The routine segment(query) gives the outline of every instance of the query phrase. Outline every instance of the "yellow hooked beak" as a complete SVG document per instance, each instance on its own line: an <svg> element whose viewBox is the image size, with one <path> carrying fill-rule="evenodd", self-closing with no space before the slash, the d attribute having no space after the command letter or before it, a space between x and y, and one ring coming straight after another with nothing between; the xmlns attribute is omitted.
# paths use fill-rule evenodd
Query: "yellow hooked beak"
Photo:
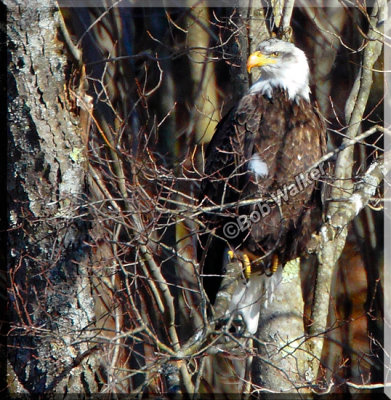
<svg viewBox="0 0 391 400"><path fill-rule="evenodd" d="M256 51L250 55L247 61L247 69L248 73L250 73L252 68L257 67L261 67L265 65L276 63L277 61L269 56L263 54L259 51Z"/></svg>

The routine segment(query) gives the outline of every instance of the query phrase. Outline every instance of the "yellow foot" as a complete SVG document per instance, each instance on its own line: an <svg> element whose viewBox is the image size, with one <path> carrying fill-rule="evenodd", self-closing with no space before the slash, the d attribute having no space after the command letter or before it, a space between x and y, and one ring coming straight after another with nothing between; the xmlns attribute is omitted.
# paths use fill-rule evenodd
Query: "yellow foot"
<svg viewBox="0 0 391 400"><path fill-rule="evenodd" d="M271 271L273 275L277 270L279 265L279 259L277 254L274 254L272 258L272 264Z"/></svg>
<svg viewBox="0 0 391 400"><path fill-rule="evenodd" d="M250 278L252 271L251 263L250 259L248 255L244 253L241 253L239 259L242 263L244 268L244 272L245 278L248 280ZM228 254L228 255L231 261L232 260L235 258L235 255L234 251L230 250L229 249Z"/></svg>
<svg viewBox="0 0 391 400"><path fill-rule="evenodd" d="M244 266L244 270L245 278L248 280L250 278L252 271L251 263L249 258L247 254L243 254L243 259L242 259Z"/></svg>
<svg viewBox="0 0 391 400"><path fill-rule="evenodd" d="M244 275L247 280L251 277L252 274L258 271L259 273L259 268L256 267L260 265L259 259L253 254L249 252L245 252L239 251L236 253L229 249L228 254L231 261L235 258L242 262ZM272 255L272 262L270 268L267 273L265 270L262 272L269 276L273 275L277 270L279 266L279 258L277 254Z"/></svg>

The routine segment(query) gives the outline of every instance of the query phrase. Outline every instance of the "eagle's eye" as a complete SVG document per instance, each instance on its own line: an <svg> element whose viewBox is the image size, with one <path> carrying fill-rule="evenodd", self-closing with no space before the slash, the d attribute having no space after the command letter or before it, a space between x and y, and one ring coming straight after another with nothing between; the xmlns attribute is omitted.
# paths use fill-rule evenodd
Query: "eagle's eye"
<svg viewBox="0 0 391 400"><path fill-rule="evenodd" d="M274 57L278 57L280 53L276 51L274 52L273 52L270 54Z"/></svg>

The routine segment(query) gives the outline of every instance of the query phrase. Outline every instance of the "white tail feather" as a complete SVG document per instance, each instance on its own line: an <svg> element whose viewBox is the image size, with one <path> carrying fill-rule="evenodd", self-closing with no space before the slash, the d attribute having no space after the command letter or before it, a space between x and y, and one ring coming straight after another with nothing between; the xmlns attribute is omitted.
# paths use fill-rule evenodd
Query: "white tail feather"
<svg viewBox="0 0 391 400"><path fill-rule="evenodd" d="M239 282L238 286L233 294L229 308L227 311L227 317L231 316L234 313L241 315L246 325L247 331L252 334L255 334L257 330L260 313L260 307L262 303L266 307L273 301L275 288L282 281L282 269L280 266L277 271L272 276L260 275L255 275L246 282L245 281Z"/></svg>

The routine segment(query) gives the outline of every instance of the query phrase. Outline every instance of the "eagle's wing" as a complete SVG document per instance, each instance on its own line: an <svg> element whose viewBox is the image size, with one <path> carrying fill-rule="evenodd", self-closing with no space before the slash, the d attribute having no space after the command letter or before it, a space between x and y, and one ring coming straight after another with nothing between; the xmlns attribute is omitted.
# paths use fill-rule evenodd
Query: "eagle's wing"
<svg viewBox="0 0 391 400"><path fill-rule="evenodd" d="M213 204L222 204L234 201L243 198L243 190L248 180L248 167L254 148L255 139L259 132L259 128L263 114L261 105L257 101L257 96L248 95L243 97L237 106L232 109L219 123L216 128L216 132L208 146L206 153L205 170L206 178L203 182L201 189L202 197L206 196Z"/></svg>
<svg viewBox="0 0 391 400"><path fill-rule="evenodd" d="M254 96L245 96L235 107L230 110L217 126L215 133L205 153L205 177L202 182L200 200L203 205L222 205L240 200L243 196L248 179L247 169L254 145L254 132L258 132L258 128L262 117L262 111L255 103ZM232 208L228 210L217 210L213 213L204 213L205 224L210 229L199 237L198 255L201 269L203 274L211 276L204 280L204 287L212 303L222 280L217 276L223 272L224 258L228 245L236 246L242 242L242 237L230 240L223 235L223 227L230 219L235 220L236 214L244 209L236 210Z"/></svg>

